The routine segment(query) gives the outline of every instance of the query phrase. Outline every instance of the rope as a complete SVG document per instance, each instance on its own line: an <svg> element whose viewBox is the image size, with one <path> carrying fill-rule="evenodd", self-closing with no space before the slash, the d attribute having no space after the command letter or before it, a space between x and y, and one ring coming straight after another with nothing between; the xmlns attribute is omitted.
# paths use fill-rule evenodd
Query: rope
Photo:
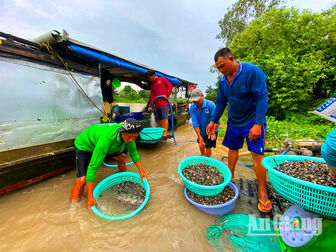
<svg viewBox="0 0 336 252"><path fill-rule="evenodd" d="M53 50L53 48L48 44L50 43L44 43L41 45L45 46L49 53L57 57L61 62L64 66L66 70L67 70L73 81L80 90L94 106L104 115L107 116L107 114L106 112L101 110L94 102L86 93L80 85L72 74L70 70L68 69L67 64L63 60L58 54L58 53Z"/></svg>

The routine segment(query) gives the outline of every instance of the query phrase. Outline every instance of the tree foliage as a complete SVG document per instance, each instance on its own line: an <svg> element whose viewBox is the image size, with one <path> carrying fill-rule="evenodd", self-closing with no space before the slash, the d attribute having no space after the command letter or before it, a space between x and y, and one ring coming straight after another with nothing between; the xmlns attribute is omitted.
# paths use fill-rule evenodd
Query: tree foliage
<svg viewBox="0 0 336 252"><path fill-rule="evenodd" d="M216 102L218 88L218 84L217 83L215 88L214 88L211 86L207 86L206 90L205 91L205 99L213 101L215 104Z"/></svg>
<svg viewBox="0 0 336 252"><path fill-rule="evenodd" d="M335 84L336 80L336 9L334 8L321 13L317 13L307 10L300 11L293 8L285 8L277 9L273 8L258 19L253 21L252 24L243 31L235 36L230 47L236 59L240 61L253 63L261 67L267 76L267 81L269 92L269 114L279 119L284 118L287 112L306 112L312 110L323 102L333 94L336 90Z"/></svg>
<svg viewBox="0 0 336 252"><path fill-rule="evenodd" d="M139 95L136 90L134 90L131 86L127 85L120 91L120 94L122 98L133 99L139 99Z"/></svg>
<svg viewBox="0 0 336 252"><path fill-rule="evenodd" d="M236 34L243 32L245 28L249 26L253 19L259 18L261 16L267 11L275 7L279 7L287 1L285 0L239 0L229 8L222 19L218 23L222 32L216 37L223 40L224 44L229 45Z"/></svg>
<svg viewBox="0 0 336 252"><path fill-rule="evenodd" d="M148 90L143 90L143 89L138 92L140 98L143 99L147 99L148 100L150 96L150 91Z"/></svg>
<svg viewBox="0 0 336 252"><path fill-rule="evenodd" d="M142 89L137 92L137 91L133 89L130 85L126 85L123 89L119 91L119 95L121 99L122 98L132 100L138 100L140 99L145 100L149 100L150 95L150 91L148 90L144 90Z"/></svg>

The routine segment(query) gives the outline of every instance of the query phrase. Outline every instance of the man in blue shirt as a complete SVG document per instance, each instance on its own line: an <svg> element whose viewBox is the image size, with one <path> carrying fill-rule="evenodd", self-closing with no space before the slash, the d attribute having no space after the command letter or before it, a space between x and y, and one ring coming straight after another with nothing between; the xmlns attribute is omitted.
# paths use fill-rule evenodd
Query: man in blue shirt
<svg viewBox="0 0 336 252"><path fill-rule="evenodd" d="M268 92L266 82L266 76L260 68L250 63L246 63L236 62L231 52L228 48L222 48L216 52L214 59L217 69L223 74L218 83L219 85L216 104L216 110L211 122L207 127L207 134L213 134L219 126L217 122L221 116L227 104L229 104L228 113L227 129L223 145L229 148L228 159L228 165L232 173L232 179L234 179L234 174L235 166L239 156L239 149L243 148L244 139L246 139L248 150L252 153L253 165L258 180L259 198L258 209L262 212L271 212L272 206L267 194L266 183L266 170L262 165L261 161L264 156L264 148L266 125L266 115L268 103Z"/></svg>
<svg viewBox="0 0 336 252"><path fill-rule="evenodd" d="M330 169L331 177L332 179L336 181L336 127L334 130L327 135L325 143L322 145L321 150L322 157L324 158Z"/></svg>
<svg viewBox="0 0 336 252"><path fill-rule="evenodd" d="M214 116L215 108L216 108L215 104L211 101L204 99L204 95L200 89L194 89L190 95L190 100L194 103L189 110L194 128L198 138L197 142L198 142L201 154L202 155L207 157L211 157L211 148L216 148L216 142L218 130L218 128L215 133L210 136L207 135L206 130L207 125L211 122L212 117Z"/></svg>

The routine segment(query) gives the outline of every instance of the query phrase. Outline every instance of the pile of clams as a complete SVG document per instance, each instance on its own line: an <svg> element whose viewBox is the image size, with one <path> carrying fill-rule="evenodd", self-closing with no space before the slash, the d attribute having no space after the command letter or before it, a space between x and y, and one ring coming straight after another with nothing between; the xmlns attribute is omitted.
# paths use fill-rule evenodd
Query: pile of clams
<svg viewBox="0 0 336 252"><path fill-rule="evenodd" d="M282 164L278 165L275 169L287 175L303 180L317 184L332 187L336 187L336 181L331 179L330 169L326 163L319 162L307 160L302 161L286 161Z"/></svg>
<svg viewBox="0 0 336 252"><path fill-rule="evenodd" d="M197 164L195 165L190 165L186 167L182 170L182 174L188 179L193 182L198 184L210 186L214 185L218 185L222 183L224 179L222 174L216 167L208 165L202 164Z"/></svg>

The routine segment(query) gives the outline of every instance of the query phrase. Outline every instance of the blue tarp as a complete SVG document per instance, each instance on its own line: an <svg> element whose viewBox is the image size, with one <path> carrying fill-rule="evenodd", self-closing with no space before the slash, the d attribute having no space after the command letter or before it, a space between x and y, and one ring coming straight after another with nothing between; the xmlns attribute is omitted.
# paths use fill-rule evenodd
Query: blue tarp
<svg viewBox="0 0 336 252"><path fill-rule="evenodd" d="M73 45L70 45L71 52L76 53L80 55L94 60L105 64L114 66L127 69L128 70L139 73L144 74L149 70L149 69L139 66L123 60L122 59L118 59L99 53L95 51L91 50L75 45L71 44ZM182 83L177 78L173 77L167 76L163 74L156 72L156 75L160 77L164 77L168 79L173 85L181 85Z"/></svg>

